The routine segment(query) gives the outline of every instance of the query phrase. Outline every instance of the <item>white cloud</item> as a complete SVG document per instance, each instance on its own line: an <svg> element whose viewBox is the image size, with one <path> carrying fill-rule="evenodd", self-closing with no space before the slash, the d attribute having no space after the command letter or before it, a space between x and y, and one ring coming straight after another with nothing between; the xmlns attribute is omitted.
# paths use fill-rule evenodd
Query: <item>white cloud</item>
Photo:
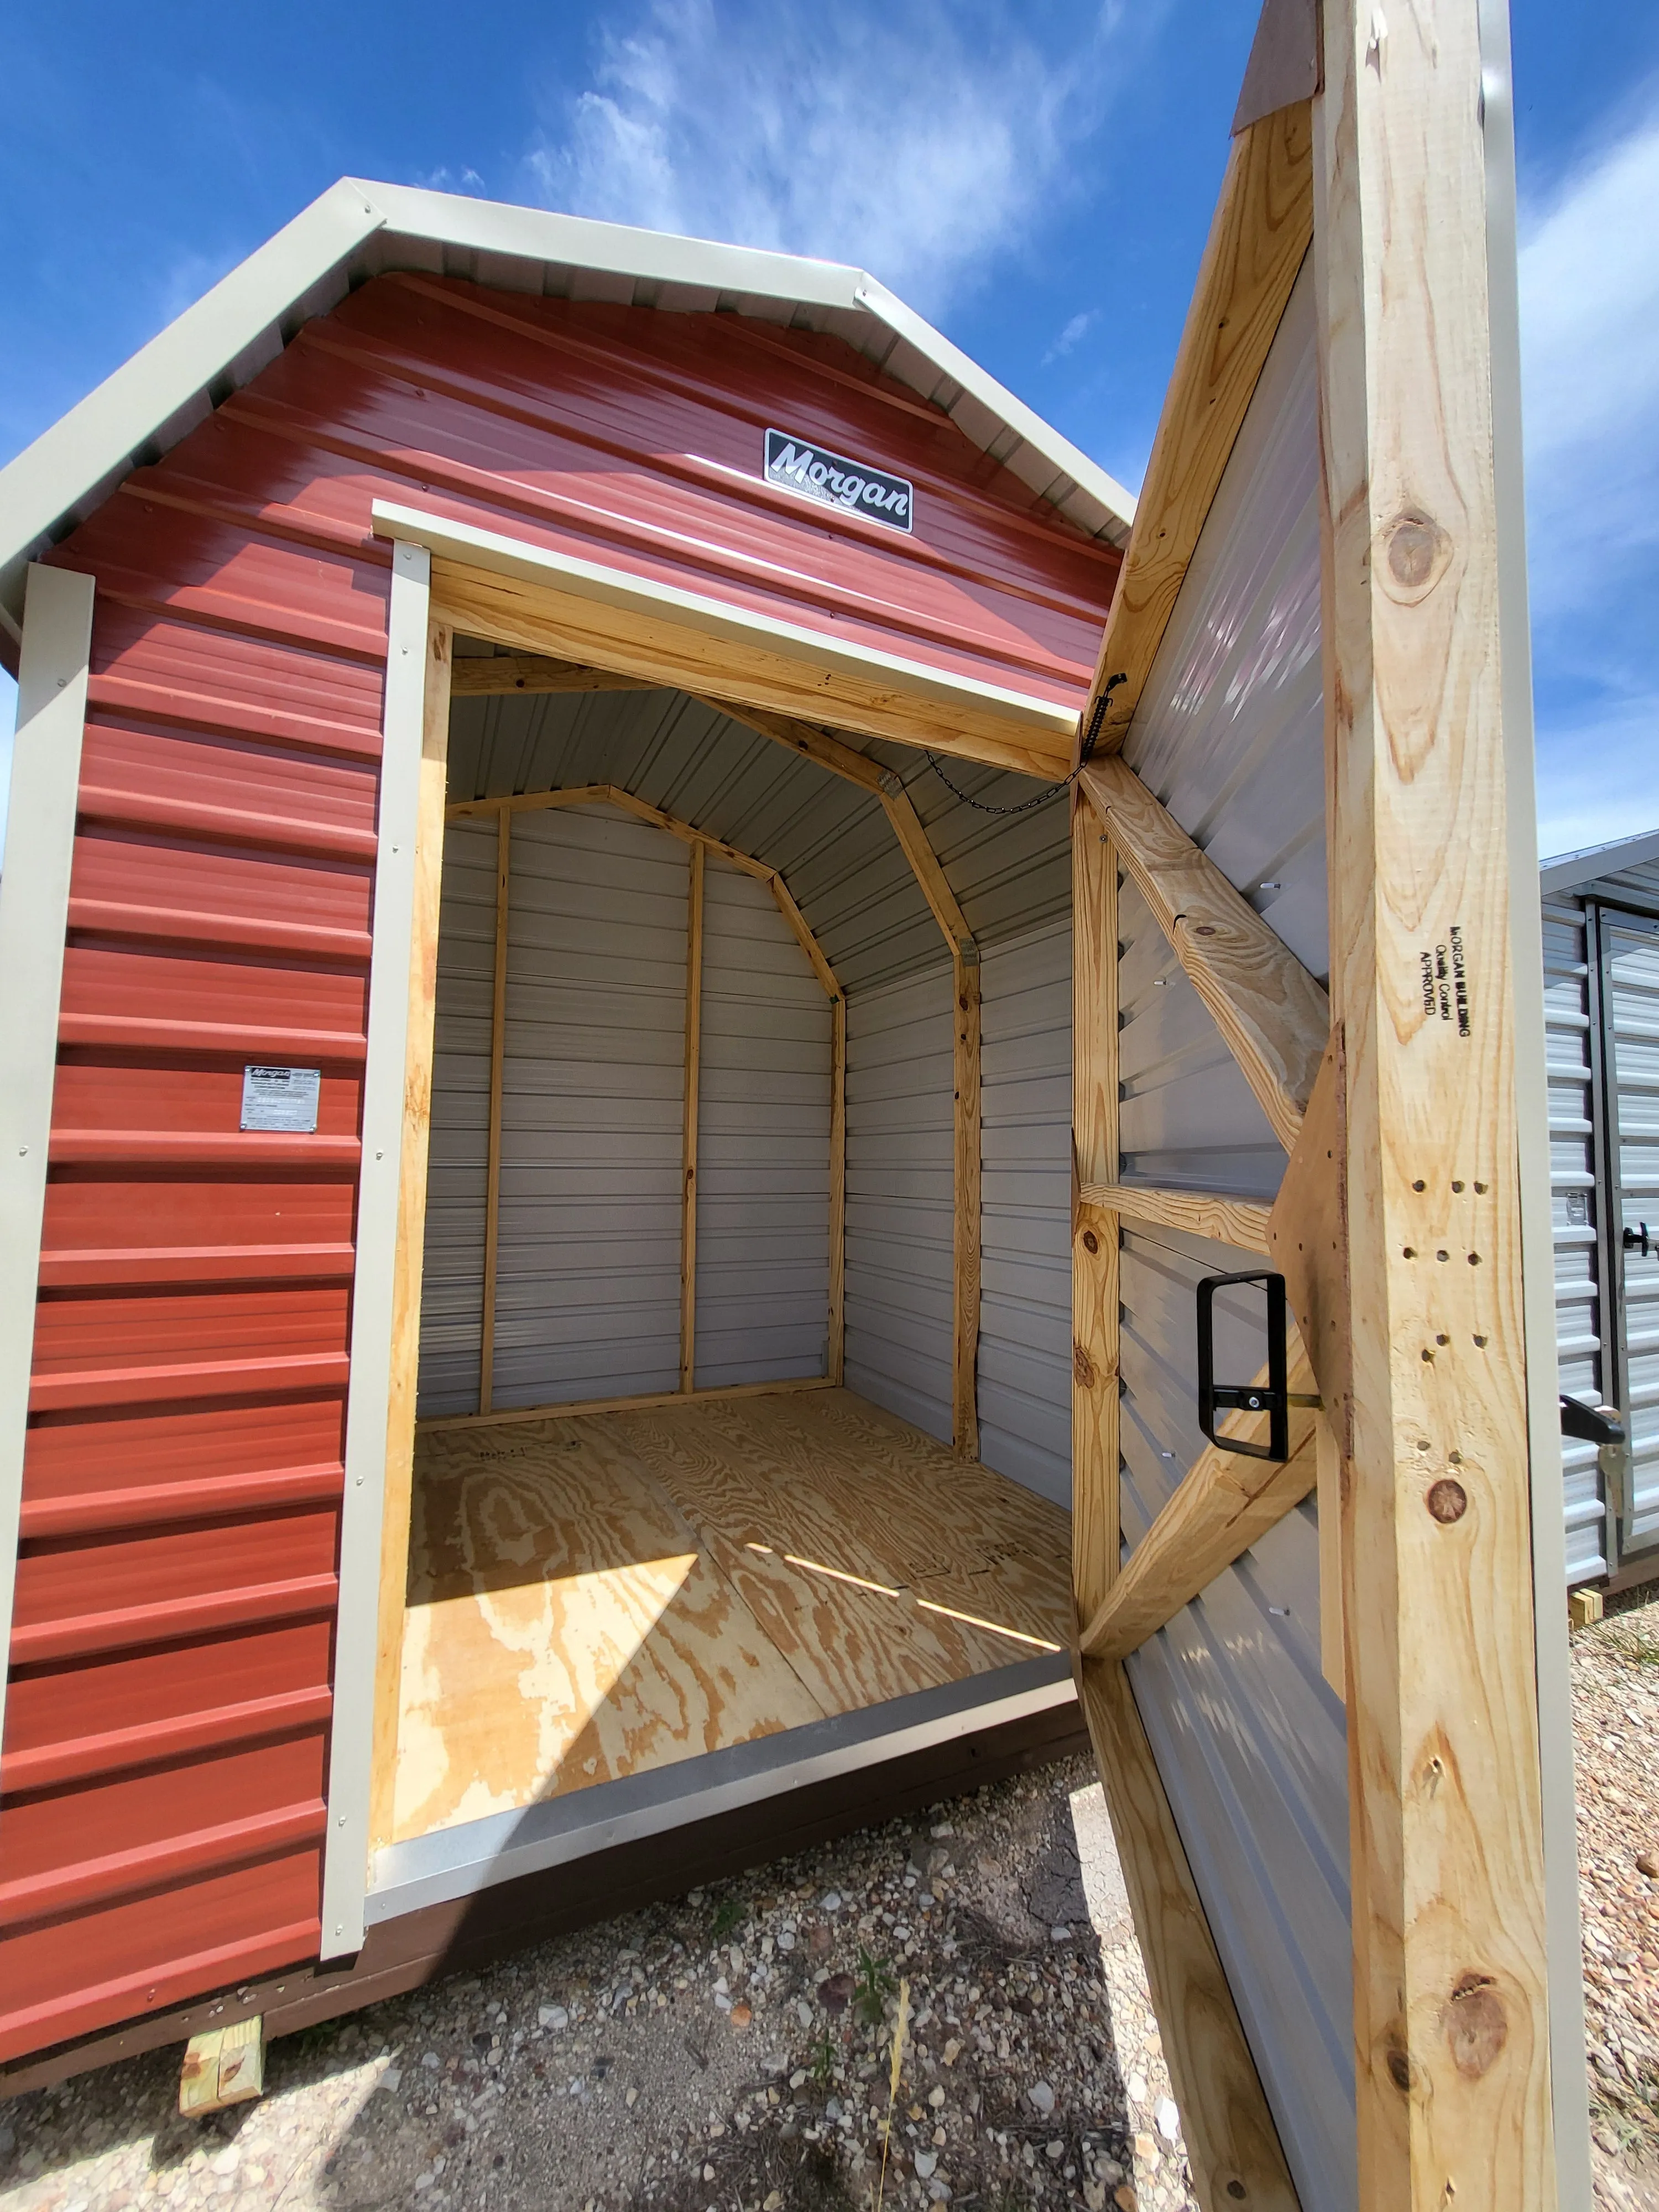
<svg viewBox="0 0 1659 2212"><path fill-rule="evenodd" d="M1524 215L1520 266L1528 531L1538 711L1540 844L1547 852L1567 850L1659 826L1659 684L1654 607L1659 597L1659 101L1650 100L1640 120Z"/></svg>
<svg viewBox="0 0 1659 2212"><path fill-rule="evenodd" d="M438 191L465 196L485 196L484 180L480 173L470 167L463 167L457 172L445 166L426 173L416 173L413 181L420 187Z"/></svg>
<svg viewBox="0 0 1659 2212"><path fill-rule="evenodd" d="M1068 321L1043 356L1043 366L1070 353L1099 319L1100 312L1097 308L1077 313Z"/></svg>
<svg viewBox="0 0 1659 2212"><path fill-rule="evenodd" d="M1064 190L1066 158L1103 111L1103 52L1110 33L1104 15L1052 52L1036 44L1012 11L900 0L872 15L797 1L652 0L631 31L605 34L593 85L554 116L528 159L533 189L544 202L574 212L694 235L855 263L934 314L993 254L1007 248Z"/></svg>

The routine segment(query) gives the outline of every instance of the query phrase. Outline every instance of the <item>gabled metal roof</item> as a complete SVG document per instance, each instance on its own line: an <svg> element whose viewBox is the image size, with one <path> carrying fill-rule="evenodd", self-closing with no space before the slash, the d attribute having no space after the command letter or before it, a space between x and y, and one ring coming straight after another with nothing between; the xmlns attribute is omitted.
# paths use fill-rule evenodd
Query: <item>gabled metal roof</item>
<svg viewBox="0 0 1659 2212"><path fill-rule="evenodd" d="M1659 858L1659 828L1620 840L1574 851L1540 861L1540 889L1545 895L1568 890Z"/></svg>
<svg viewBox="0 0 1659 2212"><path fill-rule="evenodd" d="M1136 502L1121 486L866 272L844 264L714 243L411 187L342 179L241 264L0 471L0 630L20 635L25 567L95 508L131 469L155 462L226 398L265 368L307 319L326 312L368 277L395 270L454 276L507 290L687 313L723 311L836 335L946 413L969 439L1086 532L1126 546Z"/></svg>

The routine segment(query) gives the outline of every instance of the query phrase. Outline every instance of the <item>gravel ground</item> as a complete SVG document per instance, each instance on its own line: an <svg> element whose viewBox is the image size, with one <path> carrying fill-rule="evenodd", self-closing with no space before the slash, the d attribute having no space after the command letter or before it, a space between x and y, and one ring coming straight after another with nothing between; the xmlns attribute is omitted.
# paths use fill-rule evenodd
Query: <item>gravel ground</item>
<svg viewBox="0 0 1659 2212"><path fill-rule="evenodd" d="M1084 2205L1097 2212L1195 2212L1176 2113L1101 1793L1085 1762L1070 1762L540 1948L270 2046L264 2100L195 2124L176 2116L178 2052L163 2051L0 2106L0 2212L115 2212L161 2200L173 2206L485 2212L793 2212L951 2203L988 2212ZM1571 1639L1596 2203L1603 2212L1659 2212L1659 1596L1644 1592ZM899 1982L908 1983L909 2021L884 2182L880 2160Z"/></svg>
<svg viewBox="0 0 1659 2212"><path fill-rule="evenodd" d="M1195 2212L1173 2102L1100 1790L1085 1762L1070 1762L523 1954L483 1976L464 1976L270 2046L264 2100L196 2123L176 2117L177 2051L137 2059L0 2107L0 2212L112 2212L161 2200L173 2207L421 2207L421 2212L770 2212L953 2203L989 2212L1078 2206L1128 2212ZM881 2137L900 1985L908 1984L908 2025L884 2182Z"/></svg>
<svg viewBox="0 0 1659 2212"><path fill-rule="evenodd" d="M1659 2212L1659 1596L1650 1589L1613 1602L1604 1622L1572 1635L1572 1656L1578 1828L1592 2129L1595 2144L1598 2202L1620 2212Z"/></svg>

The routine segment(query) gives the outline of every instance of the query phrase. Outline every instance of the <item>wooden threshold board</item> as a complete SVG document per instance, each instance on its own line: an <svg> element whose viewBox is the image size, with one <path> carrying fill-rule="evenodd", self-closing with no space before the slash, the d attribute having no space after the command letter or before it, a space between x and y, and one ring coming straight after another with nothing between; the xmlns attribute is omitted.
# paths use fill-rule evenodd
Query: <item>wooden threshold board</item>
<svg viewBox="0 0 1659 2212"><path fill-rule="evenodd" d="M993 1670L1067 1645L1073 1633L1067 1513L837 1387L783 1395L717 1394L483 1426L423 1428L417 1439L392 1832L398 1841Z"/></svg>

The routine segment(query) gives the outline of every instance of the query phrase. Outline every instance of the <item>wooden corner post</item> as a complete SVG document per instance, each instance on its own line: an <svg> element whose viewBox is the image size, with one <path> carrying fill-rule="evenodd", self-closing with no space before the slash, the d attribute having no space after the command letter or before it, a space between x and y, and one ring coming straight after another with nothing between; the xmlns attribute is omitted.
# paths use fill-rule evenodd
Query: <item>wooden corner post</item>
<svg viewBox="0 0 1659 2212"><path fill-rule="evenodd" d="M693 841L688 853L688 903L684 1088L679 1389L688 1394L695 1389L697 1233L697 1176L701 1077L705 848L702 841Z"/></svg>
<svg viewBox="0 0 1659 2212"><path fill-rule="evenodd" d="M976 1459L979 1449L976 1390L981 1264L981 975L976 947L958 945L953 955L953 1445L957 1458Z"/></svg>
<svg viewBox="0 0 1659 2212"><path fill-rule="evenodd" d="M380 1544L368 1826L370 1850L390 1841L392 1819L412 1485L428 1170L449 720L452 633L439 619L428 618L420 717L420 750L395 1249L392 1289L392 1352Z"/></svg>
<svg viewBox="0 0 1659 2212"><path fill-rule="evenodd" d="M1332 993L1345 1066L1353 1391L1341 1471L1360 2204L1546 2211L1554 2204L1511 986L1477 0L1434 0L1414 10L1325 0L1323 90L1315 105Z"/></svg>
<svg viewBox="0 0 1659 2212"><path fill-rule="evenodd" d="M1092 1619L1117 1577L1120 1549L1119 1225L1117 1215L1081 1197L1083 1190L1115 1186L1118 1176L1118 890L1116 855L1093 807L1074 794L1072 820L1073 918L1073 1186L1072 1273L1073 1334L1072 1386L1073 1581L1080 1621Z"/></svg>

